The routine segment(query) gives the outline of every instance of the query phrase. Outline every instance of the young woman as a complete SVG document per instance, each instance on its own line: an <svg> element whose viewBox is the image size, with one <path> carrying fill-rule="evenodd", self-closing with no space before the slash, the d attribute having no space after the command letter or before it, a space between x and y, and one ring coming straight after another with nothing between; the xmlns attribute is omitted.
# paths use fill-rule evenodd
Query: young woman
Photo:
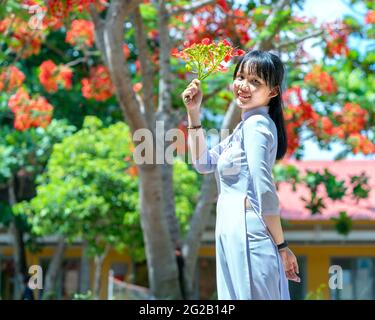
<svg viewBox="0 0 375 320"><path fill-rule="evenodd" d="M215 172L219 190L215 235L216 247L216 270L218 299L289 299L288 279L299 283L297 259L285 242L280 221L279 201L273 180L272 169L276 159L281 159L286 153L287 141L282 108L281 87L284 74L284 66L277 56L269 52L256 50L247 52L237 63L233 76L233 91L237 105L241 110L241 121L229 136L208 151L200 121L200 105L202 101L202 94L199 80L193 80L181 95L187 109L189 125L188 142L193 164L198 172L203 173Z"/></svg>

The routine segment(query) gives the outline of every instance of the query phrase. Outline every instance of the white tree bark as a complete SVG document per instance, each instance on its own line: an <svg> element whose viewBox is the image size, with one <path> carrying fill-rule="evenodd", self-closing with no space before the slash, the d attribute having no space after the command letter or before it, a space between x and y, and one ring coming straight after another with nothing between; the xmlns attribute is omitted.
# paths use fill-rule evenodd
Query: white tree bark
<svg viewBox="0 0 375 320"><path fill-rule="evenodd" d="M17 225L16 217L12 214L12 219L10 224L9 231L13 239L13 258L15 270L14 275L14 286L13 298L16 300L22 299L22 296L25 289L25 285L27 272L27 267L25 251L25 247L23 237L23 232ZM12 175L8 183L8 197L10 206L15 205L17 201L15 187L15 180Z"/></svg>
<svg viewBox="0 0 375 320"><path fill-rule="evenodd" d="M99 299L100 297L101 283L102 274L103 262L109 251L109 246L107 246L102 254L98 255L96 255L94 259L95 263L94 283L93 286L93 294L95 299Z"/></svg>
<svg viewBox="0 0 375 320"><path fill-rule="evenodd" d="M166 217L163 211L162 175L160 166L153 164L138 165L139 170L140 188L141 220L148 266L150 287L154 296L158 298L180 298L177 269ZM105 20L101 20L92 5L90 10L95 26L95 36L98 47L101 51L103 58L110 72L119 104L123 112L125 120L133 133L138 129L147 128L154 133L154 128L149 126L142 112L131 86L131 80L122 50L123 36L123 25L126 15L133 11L138 2L114 0L110 4ZM153 153L155 160L155 133L153 141L147 146Z"/></svg>
<svg viewBox="0 0 375 320"><path fill-rule="evenodd" d="M43 299L50 299L56 297L56 285L58 275L61 270L61 268L64 256L65 247L65 241L64 237L59 237L52 259L49 264L45 279L44 289L43 294Z"/></svg>

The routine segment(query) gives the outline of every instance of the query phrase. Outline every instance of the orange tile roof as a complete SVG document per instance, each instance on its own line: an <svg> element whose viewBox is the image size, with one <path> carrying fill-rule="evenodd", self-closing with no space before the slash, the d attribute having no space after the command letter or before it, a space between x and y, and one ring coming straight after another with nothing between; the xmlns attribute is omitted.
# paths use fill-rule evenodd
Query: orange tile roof
<svg viewBox="0 0 375 320"><path fill-rule="evenodd" d="M310 198L310 192L308 188L299 185L296 192L293 192L290 185L282 182L279 186L278 193L280 201L281 213L282 218L289 220L327 220L333 217L337 217L340 211L346 211L349 216L356 220L375 220L375 160L351 160L329 161L306 161L286 160L281 163L295 165L302 175L307 170L318 171L323 173L325 168L339 179L345 181L348 187L350 180L349 176L358 175L364 171L369 178L369 183L371 190L369 194L369 198L361 200L358 203L349 196L345 196L342 200L333 201L328 198L324 187L318 190L318 196L323 197L326 208L322 210L322 214L311 215L310 211L305 208L305 204L300 198L302 196L308 199Z"/></svg>

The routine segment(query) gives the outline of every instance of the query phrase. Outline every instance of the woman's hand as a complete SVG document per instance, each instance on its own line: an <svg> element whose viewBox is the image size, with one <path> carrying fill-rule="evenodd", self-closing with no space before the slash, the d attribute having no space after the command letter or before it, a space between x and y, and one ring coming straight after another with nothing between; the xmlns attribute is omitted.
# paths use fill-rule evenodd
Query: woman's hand
<svg viewBox="0 0 375 320"><path fill-rule="evenodd" d="M287 279L292 280L290 281L301 282L300 278L297 274L299 273L299 269L298 264L296 257L291 250L287 247L286 248L279 250L280 255L283 262L284 267Z"/></svg>
<svg viewBox="0 0 375 320"><path fill-rule="evenodd" d="M199 111L203 96L200 86L200 82L198 79L194 79L187 87L184 91L181 96L186 107L188 112L191 111Z"/></svg>

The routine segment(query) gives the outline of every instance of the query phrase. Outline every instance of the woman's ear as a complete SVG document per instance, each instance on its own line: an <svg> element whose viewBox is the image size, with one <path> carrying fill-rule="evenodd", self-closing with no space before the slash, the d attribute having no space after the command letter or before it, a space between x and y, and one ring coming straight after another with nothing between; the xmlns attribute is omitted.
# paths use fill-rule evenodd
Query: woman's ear
<svg viewBox="0 0 375 320"><path fill-rule="evenodd" d="M272 89L271 90L269 94L269 97L272 98L278 95L279 93L279 86L277 86Z"/></svg>

